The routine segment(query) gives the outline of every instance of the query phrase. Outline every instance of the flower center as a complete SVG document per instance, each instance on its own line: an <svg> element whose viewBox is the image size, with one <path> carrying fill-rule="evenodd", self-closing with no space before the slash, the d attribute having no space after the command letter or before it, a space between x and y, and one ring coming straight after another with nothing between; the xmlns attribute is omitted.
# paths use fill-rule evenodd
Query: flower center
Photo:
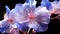
<svg viewBox="0 0 60 34"><path fill-rule="evenodd" d="M14 23L14 20L10 18L8 19L9 23Z"/></svg>
<svg viewBox="0 0 60 34"><path fill-rule="evenodd" d="M34 15L30 13L28 13L28 16L30 20L34 19Z"/></svg>

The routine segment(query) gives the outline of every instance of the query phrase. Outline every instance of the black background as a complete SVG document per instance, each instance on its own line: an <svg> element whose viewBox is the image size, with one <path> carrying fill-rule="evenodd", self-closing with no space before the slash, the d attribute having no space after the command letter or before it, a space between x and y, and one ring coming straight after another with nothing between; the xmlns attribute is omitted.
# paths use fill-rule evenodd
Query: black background
<svg viewBox="0 0 60 34"><path fill-rule="evenodd" d="M8 5L10 9L13 9L17 3L22 3L22 4L27 0L0 0L0 20L3 20L4 12L6 12L5 7L5 5ZM35 34L53 34L58 33L56 34L60 33L60 27L59 29L60 25L60 20L58 19L51 19L50 24L49 22L48 30L44 32L38 33ZM36 6L37 8L40 4L41 0L36 0L37 2L37 6ZM59 14L53 14L52 13L51 18L57 16ZM52 2L55 0L50 0ZM5 32L5 34L6 34L6 33Z"/></svg>

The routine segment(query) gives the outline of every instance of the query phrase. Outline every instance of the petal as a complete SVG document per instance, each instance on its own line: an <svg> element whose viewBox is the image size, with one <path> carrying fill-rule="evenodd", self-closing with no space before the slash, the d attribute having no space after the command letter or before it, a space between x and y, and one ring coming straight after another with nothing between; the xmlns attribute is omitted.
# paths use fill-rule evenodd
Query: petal
<svg viewBox="0 0 60 34"><path fill-rule="evenodd" d="M10 11L9 7L7 6L5 6L6 10L6 14L9 15Z"/></svg>
<svg viewBox="0 0 60 34"><path fill-rule="evenodd" d="M46 7L49 11L52 7L51 2L48 0L42 0L41 5L41 6Z"/></svg>
<svg viewBox="0 0 60 34"><path fill-rule="evenodd" d="M42 22L38 22L42 29L41 33L42 32L49 30L48 29L48 24L43 24Z"/></svg>
<svg viewBox="0 0 60 34"><path fill-rule="evenodd" d="M1 21L0 22L0 32L3 33L9 28L9 26L8 21L3 20Z"/></svg>
<svg viewBox="0 0 60 34"><path fill-rule="evenodd" d="M60 2L56 0L53 2L52 3L53 9L52 10L54 14L60 14Z"/></svg>
<svg viewBox="0 0 60 34"><path fill-rule="evenodd" d="M35 6L36 6L36 1L34 0L26 0L26 3L28 3L30 7Z"/></svg>
<svg viewBox="0 0 60 34"><path fill-rule="evenodd" d="M38 22L34 21L30 21L28 24L29 29L30 28L33 28L36 32L40 32L43 31L43 30L41 26Z"/></svg>
<svg viewBox="0 0 60 34"><path fill-rule="evenodd" d="M35 13L37 16L36 15L36 20L41 22L45 24L48 24L50 21L50 15L48 11L49 10L44 9L44 7L40 10L39 10ZM37 13L38 13L39 14L37 14ZM48 22L48 20L49 20L49 21Z"/></svg>
<svg viewBox="0 0 60 34"><path fill-rule="evenodd" d="M28 27L26 22L22 24L18 23L16 23L17 27L17 29L24 32L28 31L29 27Z"/></svg>

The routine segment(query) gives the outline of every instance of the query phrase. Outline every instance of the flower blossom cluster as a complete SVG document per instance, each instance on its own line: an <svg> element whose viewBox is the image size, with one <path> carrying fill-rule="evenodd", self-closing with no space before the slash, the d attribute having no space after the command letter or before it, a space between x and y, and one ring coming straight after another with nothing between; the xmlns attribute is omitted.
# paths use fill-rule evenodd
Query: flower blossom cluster
<svg viewBox="0 0 60 34"><path fill-rule="evenodd" d="M41 5L36 8L36 3L38 3L34 0L25 0L27 1L23 4L19 3L15 5L15 9L14 7L11 11L8 6L5 6L6 10L6 12L4 16L4 18L1 22L0 20L0 32L4 33L5 32L12 34L19 34L18 31L23 31L24 32L31 28L33 28L34 31L39 32L43 32L47 30L48 29L48 25L50 21L50 17L52 13L59 14L60 14L60 1L55 0L54 2L50 2L49 0L42 0Z"/></svg>

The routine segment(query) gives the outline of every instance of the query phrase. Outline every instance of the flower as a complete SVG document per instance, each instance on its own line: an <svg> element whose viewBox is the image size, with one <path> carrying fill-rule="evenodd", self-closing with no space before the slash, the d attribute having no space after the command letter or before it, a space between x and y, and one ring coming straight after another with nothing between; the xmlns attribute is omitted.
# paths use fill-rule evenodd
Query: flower
<svg viewBox="0 0 60 34"><path fill-rule="evenodd" d="M27 28L28 31L29 28L33 28L35 31L40 32L46 31L48 27L48 25L50 21L50 16L49 11L45 8L47 7L40 7L40 5L37 9L36 7L32 5L33 6L29 6L29 4L27 3L22 4L18 3L18 5L17 3L15 7L11 12L15 15L14 18L20 25L21 26L17 28L22 30L25 31L26 31ZM28 27L26 27L26 26L27 26ZM25 29L26 30L24 30L24 29Z"/></svg>

